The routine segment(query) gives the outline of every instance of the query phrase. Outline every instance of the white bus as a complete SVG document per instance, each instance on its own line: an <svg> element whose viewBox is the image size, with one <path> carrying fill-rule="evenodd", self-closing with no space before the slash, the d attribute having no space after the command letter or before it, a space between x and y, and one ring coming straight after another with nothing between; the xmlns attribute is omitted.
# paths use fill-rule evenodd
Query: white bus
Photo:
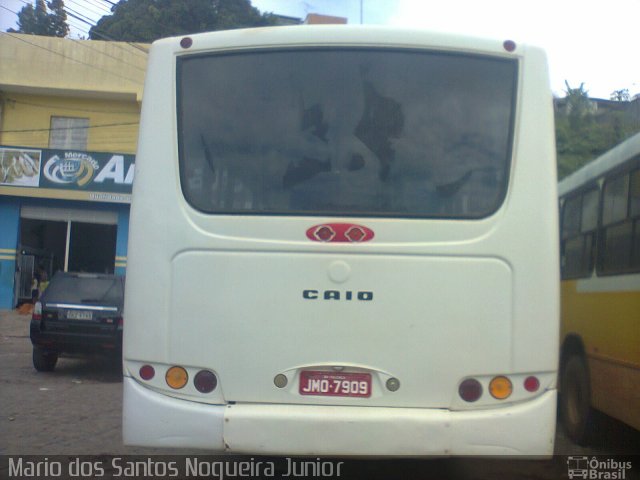
<svg viewBox="0 0 640 480"><path fill-rule="evenodd" d="M507 42L378 27L306 26L218 32L160 40L151 47L142 113L131 218L124 335L124 443L131 445L199 448L239 453L305 455L453 455L552 454L555 430L558 347L558 232L552 102L544 53L538 48Z"/></svg>

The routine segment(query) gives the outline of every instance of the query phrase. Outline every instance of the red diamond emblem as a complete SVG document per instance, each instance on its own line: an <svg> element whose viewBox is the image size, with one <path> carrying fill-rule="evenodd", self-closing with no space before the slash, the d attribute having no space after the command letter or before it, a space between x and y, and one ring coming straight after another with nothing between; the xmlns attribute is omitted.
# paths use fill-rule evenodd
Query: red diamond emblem
<svg viewBox="0 0 640 480"><path fill-rule="evenodd" d="M354 226L349 229L345 234L346 237L352 242L360 242L366 235L366 234L360 227L356 226Z"/></svg>
<svg viewBox="0 0 640 480"><path fill-rule="evenodd" d="M325 242L331 241L336 234L334 230L328 226L324 225L325 226L321 226L315 230L314 235L316 239Z"/></svg>
<svg viewBox="0 0 640 480"><path fill-rule="evenodd" d="M351 223L326 223L312 226L307 229L305 233L306 237L311 241L327 243L360 243L369 241L373 239L375 234L371 229L365 226Z"/></svg>

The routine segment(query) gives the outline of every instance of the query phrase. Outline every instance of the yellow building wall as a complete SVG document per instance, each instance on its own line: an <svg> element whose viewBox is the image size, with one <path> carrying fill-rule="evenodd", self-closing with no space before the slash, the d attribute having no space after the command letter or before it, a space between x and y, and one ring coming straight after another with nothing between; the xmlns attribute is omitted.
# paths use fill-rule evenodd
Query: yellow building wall
<svg viewBox="0 0 640 480"><path fill-rule="evenodd" d="M119 96L123 98L134 97L136 101L141 101L149 45L124 42L109 42L93 40L81 40L21 34L7 33L0 35L0 86L1 90L30 89L50 89L67 95L112 98Z"/></svg>
<svg viewBox="0 0 640 480"><path fill-rule="evenodd" d="M140 109L149 45L124 42L64 39L52 37L8 33L0 36L0 144L40 148L48 148L52 116L89 118L87 150L124 153L136 153Z"/></svg>
<svg viewBox="0 0 640 480"><path fill-rule="evenodd" d="M4 92L3 97L2 132L0 136L0 144L41 148L48 148L52 116L89 118L89 126L87 136L87 150L136 154L138 130L140 114L140 105L135 101L119 101L84 98L63 97L48 95L35 95L20 93Z"/></svg>

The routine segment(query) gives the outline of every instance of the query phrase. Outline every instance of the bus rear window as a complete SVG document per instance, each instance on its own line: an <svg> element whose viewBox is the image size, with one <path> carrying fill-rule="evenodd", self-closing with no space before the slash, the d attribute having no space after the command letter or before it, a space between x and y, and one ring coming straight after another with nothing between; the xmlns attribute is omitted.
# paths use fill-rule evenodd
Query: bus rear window
<svg viewBox="0 0 640 480"><path fill-rule="evenodd" d="M255 215L266 214L294 215L477 218L493 214L505 197L510 162L517 72L517 61L486 57L418 51L358 49L285 50L219 54L179 57L177 67L180 171L182 190L187 201L195 208L206 213Z"/></svg>

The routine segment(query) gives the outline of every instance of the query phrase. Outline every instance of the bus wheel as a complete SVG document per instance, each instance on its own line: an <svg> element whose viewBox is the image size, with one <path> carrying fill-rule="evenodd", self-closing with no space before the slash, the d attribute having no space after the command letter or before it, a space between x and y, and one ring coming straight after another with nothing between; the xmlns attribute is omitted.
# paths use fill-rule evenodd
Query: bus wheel
<svg viewBox="0 0 640 480"><path fill-rule="evenodd" d="M589 441L592 432L590 394L590 382L587 367L583 356L572 355L566 362L564 366L561 381L560 412L565 431L572 441L580 445L586 445Z"/></svg>
<svg viewBox="0 0 640 480"><path fill-rule="evenodd" d="M56 365L58 359L58 355L54 353L46 352L40 348L34 347L33 352L32 358L34 367L37 371L42 372L49 372L53 371Z"/></svg>

